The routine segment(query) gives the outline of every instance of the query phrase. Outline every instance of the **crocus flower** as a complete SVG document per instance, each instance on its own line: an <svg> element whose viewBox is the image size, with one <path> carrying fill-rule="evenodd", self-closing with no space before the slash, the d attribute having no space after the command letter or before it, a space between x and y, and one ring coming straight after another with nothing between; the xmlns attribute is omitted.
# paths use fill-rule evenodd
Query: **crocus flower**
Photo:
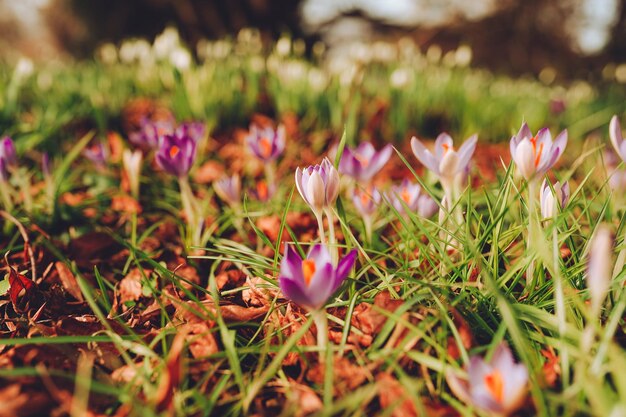
<svg viewBox="0 0 626 417"><path fill-rule="evenodd" d="M592 311L598 314L610 287L612 272L612 266L613 238L612 233L608 226L603 224L598 227L590 243L589 255L587 269L587 286L589 290Z"/></svg>
<svg viewBox="0 0 626 417"><path fill-rule="evenodd" d="M414 212L418 209L419 197L421 193L421 188L419 184L413 183L405 178L400 186L392 186L390 191L386 195L388 200L395 209L402 215L406 215L405 208L408 208L409 212Z"/></svg>
<svg viewBox="0 0 626 417"><path fill-rule="evenodd" d="M331 207L335 202L339 192L339 176L337 171L326 157L321 164L308 167L303 169L297 168L295 174L295 180L297 188L301 196L318 217L323 209Z"/></svg>
<svg viewBox="0 0 626 417"><path fill-rule="evenodd" d="M302 259L295 249L290 245L286 245L286 251L281 264L279 279L279 285L284 295L292 301L301 306L311 310L320 310L336 291L347 276L354 264L357 253L355 248L338 262L337 267L333 266L330 253L324 244L315 244L310 250L305 259Z"/></svg>
<svg viewBox="0 0 626 417"><path fill-rule="evenodd" d="M165 120L153 121L144 117L140 123L140 130L129 135L130 141L136 145L150 149L158 149L162 138L166 135L170 135L174 133L175 129L174 121L170 119ZM179 132L184 134L186 132Z"/></svg>
<svg viewBox="0 0 626 417"><path fill-rule="evenodd" d="M569 185L566 181L562 186L558 181L553 186L555 195L546 180L542 183L540 198L541 214L544 219L549 219L553 218L556 212L557 206L562 209L566 205L570 195L570 190Z"/></svg>
<svg viewBox="0 0 626 417"><path fill-rule="evenodd" d="M372 216L375 212L380 204L382 199L380 192L375 188L372 187L367 189L361 189L357 188L353 190L352 200L354 205L359 213L364 217Z"/></svg>
<svg viewBox="0 0 626 417"><path fill-rule="evenodd" d="M626 142L623 137L620 122L615 114L611 119L609 127L609 134L611 142L615 150L622 160L626 162Z"/></svg>
<svg viewBox="0 0 626 417"><path fill-rule="evenodd" d="M283 125L281 125L275 130L270 127L260 128L253 124L250 128L250 132L246 138L246 142L254 155L259 159L266 162L275 160L283 153L285 146L285 129Z"/></svg>
<svg viewBox="0 0 626 417"><path fill-rule="evenodd" d="M417 205L417 212L420 216L425 218L429 218L439 211L439 206L435 200L429 195L425 193L421 193L418 198Z"/></svg>
<svg viewBox="0 0 626 417"><path fill-rule="evenodd" d="M128 179L132 196L137 199L139 195L139 190L141 167L143 157L142 152L138 150L132 151L129 149L124 149L122 157L123 167Z"/></svg>
<svg viewBox="0 0 626 417"><path fill-rule="evenodd" d="M379 151L376 151L373 145L368 142L363 142L355 149L345 148L339 164L339 170L341 173L349 176L360 182L369 183L372 179L382 168L387 162L391 156L392 152L392 145L387 145Z"/></svg>
<svg viewBox="0 0 626 417"><path fill-rule="evenodd" d="M108 151L105 146L102 142L99 142L89 148L85 148L82 153L86 158L99 168L105 168L107 163L108 157Z"/></svg>
<svg viewBox="0 0 626 417"><path fill-rule="evenodd" d="M14 168L17 164L17 157L15 147L13 141L10 137L6 136L0 139L0 180L4 181L8 180L9 176L9 168Z"/></svg>
<svg viewBox="0 0 626 417"><path fill-rule="evenodd" d="M13 141L10 137L6 136L0 139L0 160L4 161L5 168L17 166L17 158L16 149Z"/></svg>
<svg viewBox="0 0 626 417"><path fill-rule="evenodd" d="M276 188L274 184L269 184L263 180L258 180L256 184L256 188L251 191L252 196L256 199L262 202L266 202L270 200L271 197L275 194Z"/></svg>
<svg viewBox="0 0 626 417"><path fill-rule="evenodd" d="M562 154L567 144L568 136L567 130L563 130L553 141L550 131L546 128L539 130L536 136L533 136L527 124L523 123L518 133L510 139L510 149L511 155L523 177L528 181L536 177L545 174L556 162Z"/></svg>
<svg viewBox="0 0 626 417"><path fill-rule="evenodd" d="M467 171L470 160L475 150L477 139L477 135L473 135L465 141L458 151L454 149L452 138L446 133L442 133L437 138L435 142L435 151L434 155L426 148L418 138L414 137L411 140L411 145L413 152L419 161L438 177L444 187L448 187L460 182Z"/></svg>
<svg viewBox="0 0 626 417"><path fill-rule="evenodd" d="M184 134L175 133L170 135L165 135L156 154L156 162L165 171L180 178L186 176L194 163L196 156L196 141L188 135Z"/></svg>
<svg viewBox="0 0 626 417"><path fill-rule="evenodd" d="M206 133L206 124L199 122L185 122L178 126L176 130L178 135L187 135L197 142L203 138Z"/></svg>
<svg viewBox="0 0 626 417"><path fill-rule="evenodd" d="M497 415L509 415L518 409L522 404L527 394L528 370L524 365L515 363L511 351L504 342L497 347L489 363L485 362L483 358L476 356L471 357L467 369L468 379L463 379L454 373L447 373L446 379L452 391L459 399L480 409L487 413Z"/></svg>
<svg viewBox="0 0 626 417"><path fill-rule="evenodd" d="M236 205L240 203L241 199L241 183L239 175L234 175L230 177L226 176L214 182L213 185L214 188L219 197L225 202L230 205Z"/></svg>

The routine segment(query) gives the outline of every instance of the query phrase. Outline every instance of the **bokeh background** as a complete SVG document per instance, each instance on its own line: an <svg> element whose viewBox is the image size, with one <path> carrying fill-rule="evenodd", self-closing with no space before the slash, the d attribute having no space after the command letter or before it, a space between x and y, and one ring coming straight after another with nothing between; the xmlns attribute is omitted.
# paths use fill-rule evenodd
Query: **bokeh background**
<svg viewBox="0 0 626 417"><path fill-rule="evenodd" d="M472 53L472 65L512 75L531 74L552 78L580 78L590 80L617 77L618 81L626 82L626 66L619 67L626 61L626 9L624 0L375 0L217 0L0 0L0 55L10 61L22 55L37 60L77 58L91 58L97 47L106 42L118 43L129 37L153 38L167 27L176 27L185 41L192 47L203 40L234 36L241 28L252 27L260 29L263 39L268 41L285 34L305 40L308 52L318 42L323 42L329 54L338 53L354 40L369 42L409 37L424 51L436 44L443 54L462 45L470 46Z"/></svg>

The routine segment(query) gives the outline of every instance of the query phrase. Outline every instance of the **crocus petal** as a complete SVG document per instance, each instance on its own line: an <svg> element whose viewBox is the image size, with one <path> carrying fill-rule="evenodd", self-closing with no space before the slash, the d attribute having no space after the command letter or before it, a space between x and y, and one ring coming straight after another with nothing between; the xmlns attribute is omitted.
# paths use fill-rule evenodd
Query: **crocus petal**
<svg viewBox="0 0 626 417"><path fill-rule="evenodd" d="M528 139L523 139L518 145L516 151L512 156L519 170L523 177L527 180L531 179L535 173L534 156L532 145Z"/></svg>
<svg viewBox="0 0 626 417"><path fill-rule="evenodd" d="M380 171L390 158L393 151L393 147L391 145L387 145L378 152L374 154L371 158L369 166L367 167L368 175L369 173L367 180L370 180L374 175Z"/></svg>
<svg viewBox="0 0 626 417"><path fill-rule="evenodd" d="M472 403L471 396L469 390L469 386L468 381L464 379L459 376L452 370L448 370L445 375L446 381L450 389L455 396L462 401L466 403Z"/></svg>
<svg viewBox="0 0 626 417"><path fill-rule="evenodd" d="M327 263L323 265L317 265L316 263L317 268L313 276L310 281L309 285L306 289L306 293L311 303L311 307L316 308L320 308L327 302L331 295L335 292L336 288L333 288L334 280L334 269L332 263Z"/></svg>
<svg viewBox="0 0 626 417"><path fill-rule="evenodd" d="M336 270L335 277L335 281L333 284L333 292L338 288L345 279L354 265L357 255L356 249L352 249L338 264Z"/></svg>
<svg viewBox="0 0 626 417"><path fill-rule="evenodd" d="M610 229L605 225L600 225L591 240L589 254L589 258L587 270L587 285L590 294L592 311L598 314L610 287L612 267L611 257L613 249L613 238Z"/></svg>
<svg viewBox="0 0 626 417"><path fill-rule="evenodd" d="M313 260L316 265L324 265L328 263L332 263L332 259L330 254L326 246L318 243L311 247L307 255L307 259Z"/></svg>
<svg viewBox="0 0 626 417"><path fill-rule="evenodd" d="M517 142L518 144L523 138L528 138L528 139L532 138L532 133L529 127L525 121L521 126L516 136Z"/></svg>
<svg viewBox="0 0 626 417"><path fill-rule="evenodd" d="M437 161L430 151L422 144L420 140L415 137L412 137L411 142L411 147L414 154L419 161L430 170L439 175L438 167L439 168Z"/></svg>
<svg viewBox="0 0 626 417"><path fill-rule="evenodd" d="M302 260L300 256L292 245L287 245L286 247L284 256L281 265L280 274L287 279L291 279L304 283L304 278L302 272Z"/></svg>
<svg viewBox="0 0 626 417"><path fill-rule="evenodd" d="M306 191L307 199L312 208L318 210L322 208L325 204L326 199L325 194L325 187L324 182L319 172L316 171L312 173L306 185Z"/></svg>
<svg viewBox="0 0 626 417"><path fill-rule="evenodd" d="M299 305L307 307L316 308L316 306L309 297L307 293L303 283L295 280L291 280L281 276L279 279L279 285L284 295L289 299L295 303Z"/></svg>
<svg viewBox="0 0 626 417"><path fill-rule="evenodd" d="M310 204L308 200L302 184L303 171L298 167L295 172L295 183L298 191L302 198L304 199L307 204Z"/></svg>
<svg viewBox="0 0 626 417"><path fill-rule="evenodd" d="M615 114L611 119L609 127L609 134L611 142L614 148L619 155L623 159L621 160L626 160L626 155L622 151L622 146L624 142L623 135L622 136L621 126L618 118Z"/></svg>
<svg viewBox="0 0 626 417"><path fill-rule="evenodd" d="M435 159L440 160L446 152L446 147L448 151L453 150L453 140L450 135L444 132L444 133L439 134L435 141Z"/></svg>
<svg viewBox="0 0 626 417"><path fill-rule="evenodd" d="M458 165L460 169L464 169L468 165L471 158L475 150L478 138L476 134L468 138L458 150Z"/></svg>

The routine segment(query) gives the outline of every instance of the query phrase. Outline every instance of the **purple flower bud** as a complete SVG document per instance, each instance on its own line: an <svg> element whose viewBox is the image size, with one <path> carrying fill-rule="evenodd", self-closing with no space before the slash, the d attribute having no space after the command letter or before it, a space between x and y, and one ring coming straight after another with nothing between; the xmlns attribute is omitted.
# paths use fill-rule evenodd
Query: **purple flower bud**
<svg viewBox="0 0 626 417"><path fill-rule="evenodd" d="M357 210L363 217L367 217L373 215L376 211L380 204L382 199L380 192L374 187L371 187L367 189L355 189L352 197L353 203Z"/></svg>
<svg viewBox="0 0 626 417"><path fill-rule="evenodd" d="M560 210L564 208L569 199L570 193L569 184L566 182L562 185L558 182L552 185L556 194L556 199L546 179L542 184L540 196L540 200L541 214L544 219L552 219L557 211L557 203Z"/></svg>
<svg viewBox="0 0 626 417"><path fill-rule="evenodd" d="M259 159L263 161L272 161L278 158L283 153L285 146L285 128L281 125L275 130L269 127L260 128L255 125L251 125L249 134L246 138L246 142L254 155Z"/></svg>
<svg viewBox="0 0 626 417"><path fill-rule="evenodd" d="M161 141L165 135L172 135L175 131L175 127L174 120L169 119L154 122L146 118L142 118L140 125L140 130L130 134L129 138L131 142L143 148L152 149L158 149Z"/></svg>
<svg viewBox="0 0 626 417"><path fill-rule="evenodd" d="M468 379L463 378L451 372L446 375L446 380L452 391L459 399L480 409L489 415L509 415L515 411L522 405L527 393L528 379L528 371L525 365L515 363L511 351L504 342L497 348L489 362L478 356L471 357L467 369Z"/></svg>
<svg viewBox="0 0 626 417"><path fill-rule="evenodd" d="M419 197L421 193L421 188L419 184L412 183L408 179L404 179L400 186L392 186L390 191L386 194L386 198L397 212L403 216L407 216L406 208L410 212L414 212L418 209Z"/></svg>
<svg viewBox="0 0 626 417"><path fill-rule="evenodd" d="M236 205L240 203L241 199L241 183L239 175L234 175L230 177L224 177L214 182L213 186L215 190L218 195L222 200L230 205Z"/></svg>
<svg viewBox="0 0 626 417"><path fill-rule="evenodd" d="M458 177L465 176L467 172L471 158L475 150L477 141L477 136L473 135L465 141L458 151L454 149L452 138L446 133L442 133L437 138L435 142L435 151L434 155L424 146L420 140L415 137L412 138L411 145L413 152L419 161L437 176L444 186L452 185L456 182L460 183L464 180Z"/></svg>
<svg viewBox="0 0 626 417"><path fill-rule="evenodd" d="M325 208L331 207L336 201L339 191L339 176L337 171L326 157L320 165L310 166L304 169L297 168L295 174L296 185L299 192L302 197L315 213L318 213Z"/></svg>
<svg viewBox="0 0 626 417"><path fill-rule="evenodd" d="M10 167L17 167L17 158L16 149L13 141L10 137L6 136L0 139L0 159L4 161L5 169L7 169Z"/></svg>
<svg viewBox="0 0 626 417"><path fill-rule="evenodd" d="M339 164L339 171L343 174L347 175L358 181L369 183L372 179L382 168L387 162L391 156L392 152L392 145L387 145L379 151L376 151L373 145L368 142L363 142L355 149L345 148Z"/></svg>
<svg viewBox="0 0 626 417"><path fill-rule="evenodd" d="M98 142L98 143L90 147L83 150L83 155L99 168L104 168L107 164L109 153L105 146L102 142Z"/></svg>
<svg viewBox="0 0 626 417"><path fill-rule="evenodd" d="M175 133L173 134L164 136L155 157L158 165L165 171L178 177L184 177L188 174L196 158L196 141L188 135Z"/></svg>
<svg viewBox="0 0 626 417"><path fill-rule="evenodd" d="M347 276L355 263L357 253L355 248L339 261L337 267L333 266L330 253L325 245L315 244L310 250L306 258L302 259L295 249L291 245L286 245L286 251L281 264L279 279L279 285L284 295L292 301L301 306L313 310L317 310L323 307L340 286Z"/></svg>
<svg viewBox="0 0 626 417"><path fill-rule="evenodd" d="M542 176L555 164L562 154L567 144L568 136L567 130L562 131L553 142L550 131L546 128L539 130L536 136L533 136L527 124L523 123L518 133L510 139L510 150L512 158L523 177L528 181L538 176Z"/></svg>

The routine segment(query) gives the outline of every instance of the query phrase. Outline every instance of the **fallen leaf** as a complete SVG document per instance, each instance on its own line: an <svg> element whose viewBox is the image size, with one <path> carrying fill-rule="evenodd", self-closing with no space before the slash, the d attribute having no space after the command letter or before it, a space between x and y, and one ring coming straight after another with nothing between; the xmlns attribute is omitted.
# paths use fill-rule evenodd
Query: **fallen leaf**
<svg viewBox="0 0 626 417"><path fill-rule="evenodd" d="M16 312L24 312L25 310L20 307L19 303L21 299L25 299L25 303L20 303L23 305L28 302L35 287L34 282L25 276L17 272L14 268L10 267L9 276L9 282L10 286L9 291L9 297Z"/></svg>
<svg viewBox="0 0 626 417"><path fill-rule="evenodd" d="M65 290L77 300L83 302L84 298L76 279L74 275L64 262L57 261L55 264L55 268L58 274L60 280Z"/></svg>

